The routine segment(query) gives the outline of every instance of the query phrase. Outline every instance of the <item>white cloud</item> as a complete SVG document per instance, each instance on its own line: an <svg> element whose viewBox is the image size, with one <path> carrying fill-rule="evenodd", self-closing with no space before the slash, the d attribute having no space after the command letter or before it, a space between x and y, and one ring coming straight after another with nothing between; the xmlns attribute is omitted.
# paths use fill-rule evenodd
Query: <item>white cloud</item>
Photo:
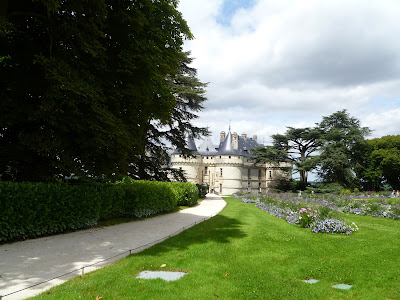
<svg viewBox="0 0 400 300"><path fill-rule="evenodd" d="M219 23L223 0L182 0L179 8L196 38L185 45L195 59L193 66L197 68L200 80L210 83L207 95L209 100L197 123L209 127L213 131L216 143L220 131L228 129L230 118L233 131L247 131L249 135L256 134L268 141L271 134L284 131L286 126L310 126L321 121L322 117L346 108L351 115L360 119L363 126L367 126L374 130L374 137L390 134L399 134L400 92L400 17L400 2L387 0L349 0L285 0L275 1L259 0L251 7L238 9L227 26Z"/></svg>

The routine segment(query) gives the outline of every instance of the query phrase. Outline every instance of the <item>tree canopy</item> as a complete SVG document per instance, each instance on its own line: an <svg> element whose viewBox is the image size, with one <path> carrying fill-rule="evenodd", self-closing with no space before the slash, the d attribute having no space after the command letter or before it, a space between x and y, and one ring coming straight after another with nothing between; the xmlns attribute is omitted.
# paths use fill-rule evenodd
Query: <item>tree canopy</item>
<svg viewBox="0 0 400 300"><path fill-rule="evenodd" d="M323 145L320 149L321 153L318 158L319 176L326 182L335 182L347 187L353 187L356 183L356 176L355 169L357 166L358 156L360 155L359 151L365 143L365 137L369 135L371 131L366 127L361 127L359 119L349 116L346 110L341 110L329 116L323 117L322 123L316 124L323 133L322 138Z"/></svg>
<svg viewBox="0 0 400 300"><path fill-rule="evenodd" d="M400 189L400 135L395 136L386 136L369 140L366 141L366 145L363 150L363 154L360 158L359 166L357 174L360 178L365 189L374 190L380 190L383 183L387 183L394 189Z"/></svg>
<svg viewBox="0 0 400 300"><path fill-rule="evenodd" d="M365 144L365 138L370 132L369 128L360 126L360 121L354 117L350 117L346 110L342 110L328 116L324 116L322 122L311 128L297 128L289 127L285 133L272 135L273 141L273 146L258 148L252 151L256 156L256 161L270 162L291 161L295 167L294 170L300 173L300 181L307 184L307 172L315 169L324 182L335 182L347 187L355 183L355 173L357 169L359 161L359 156Z"/></svg>
<svg viewBox="0 0 400 300"><path fill-rule="evenodd" d="M177 6L177 0L140 0L136 1L120 0L49 0L27 1L17 0L1 7L0 36L0 112L0 173L4 178L16 180L44 180L73 174L90 177L132 173L139 178L145 177L154 172L156 166L144 172L143 163L151 157L165 157L166 150L161 138L181 146L182 141L178 136L184 126L196 134L202 134L205 130L189 125L195 114L190 114L191 110L200 110L205 86L196 81L195 72L188 67L191 58L181 50L184 40L193 37ZM189 95L190 85L186 96L174 90L173 86L183 86L176 77L183 76L187 81L192 80L193 97ZM185 125L163 131L164 127L180 121Z"/></svg>
<svg viewBox="0 0 400 300"><path fill-rule="evenodd" d="M321 134L319 130L314 128L298 128L288 127L287 131L283 134L278 134L272 135L273 142L273 146L261 147L251 151L256 155L258 161L262 161L271 163L275 162L290 161L295 166L294 171L300 173L300 181L307 183L307 173L315 167L313 152L314 154L318 149L321 144L320 138Z"/></svg>

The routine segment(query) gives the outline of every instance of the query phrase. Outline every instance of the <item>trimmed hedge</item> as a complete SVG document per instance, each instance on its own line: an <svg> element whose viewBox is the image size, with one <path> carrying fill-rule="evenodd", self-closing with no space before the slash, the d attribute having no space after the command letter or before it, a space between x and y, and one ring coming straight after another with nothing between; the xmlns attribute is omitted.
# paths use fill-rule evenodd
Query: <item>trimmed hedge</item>
<svg viewBox="0 0 400 300"><path fill-rule="evenodd" d="M11 241L64 232L94 226L99 219L108 219L118 217L130 217L141 218L174 210L181 192L176 190L171 183L140 181L133 181L128 183L108 184L73 185L62 183L13 183L0 181L0 241Z"/></svg>
<svg viewBox="0 0 400 300"><path fill-rule="evenodd" d="M171 184L175 193L175 197L177 198L177 204L181 206L193 206L197 204L198 202L199 195L199 191L196 185L191 183L181 182L172 182L169 184Z"/></svg>

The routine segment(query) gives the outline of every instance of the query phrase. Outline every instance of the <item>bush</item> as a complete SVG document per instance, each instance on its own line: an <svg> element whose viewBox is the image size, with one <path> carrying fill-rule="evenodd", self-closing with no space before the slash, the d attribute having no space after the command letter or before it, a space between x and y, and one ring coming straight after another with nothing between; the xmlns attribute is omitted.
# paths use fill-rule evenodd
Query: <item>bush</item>
<svg viewBox="0 0 400 300"><path fill-rule="evenodd" d="M174 191L175 195L177 199L177 205L184 206L193 206L197 204L199 196L199 191L195 184L191 183L181 182L172 182L170 183Z"/></svg>
<svg viewBox="0 0 400 300"><path fill-rule="evenodd" d="M295 192L299 191L299 190L303 191L306 190L307 186L306 188L306 183L302 181L292 181L291 183L292 191Z"/></svg>
<svg viewBox="0 0 400 300"><path fill-rule="evenodd" d="M99 199L99 195L95 187L91 186L69 186L64 184L52 183L14 183L0 182L0 241L6 241L51 234L92 226L96 224L100 214Z"/></svg>
<svg viewBox="0 0 400 300"><path fill-rule="evenodd" d="M196 184L196 185L198 189L198 197L202 199L205 198L207 193L208 193L209 187L207 184L199 185L201 184Z"/></svg>
<svg viewBox="0 0 400 300"><path fill-rule="evenodd" d="M298 213L298 217L300 226L306 228L310 227L311 225L315 220L317 216L318 211L310 208L301 208Z"/></svg>
<svg viewBox="0 0 400 300"><path fill-rule="evenodd" d="M344 190L343 186L337 183L327 183L329 184L322 183L318 183L317 185L316 183L316 188L313 190L317 193L332 194L340 194L342 190Z"/></svg>
<svg viewBox="0 0 400 300"><path fill-rule="evenodd" d="M0 241L10 241L64 232L94 226L99 219L107 219L119 217L128 217L141 218L174 210L177 204L176 189L168 182L130 181L126 180L110 184L90 183L83 185L77 184L73 185L64 183L32 183L26 182L20 183L0 182ZM194 196L189 196L195 194L197 203L197 187L193 184L190 195L189 186L183 189L188 194L187 201L192 203Z"/></svg>

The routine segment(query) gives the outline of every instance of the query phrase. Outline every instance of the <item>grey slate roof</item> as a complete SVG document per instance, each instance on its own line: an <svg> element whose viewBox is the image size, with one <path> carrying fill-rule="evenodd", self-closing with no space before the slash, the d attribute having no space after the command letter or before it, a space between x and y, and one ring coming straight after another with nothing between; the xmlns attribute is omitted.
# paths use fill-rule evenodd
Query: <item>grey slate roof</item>
<svg viewBox="0 0 400 300"><path fill-rule="evenodd" d="M197 148L195 142L192 135L187 135L185 139L186 141L186 148L192 151L192 154L199 154L197 150ZM178 154L182 153L180 149L176 149L172 154Z"/></svg>
<svg viewBox="0 0 400 300"><path fill-rule="evenodd" d="M212 142L209 136L206 137L206 138L198 148L198 150L199 154L204 155L216 155L217 153L216 147Z"/></svg>
<svg viewBox="0 0 400 300"><path fill-rule="evenodd" d="M251 138L244 139L243 137L238 135L238 149L234 149L233 146L233 134L229 131L226 137L222 142L221 140L220 146L218 151L218 155L238 155L250 157L255 156L251 153L251 149L261 146L264 146L260 144L259 145L257 141Z"/></svg>
<svg viewBox="0 0 400 300"><path fill-rule="evenodd" d="M220 155L234 155L250 157L255 156L251 153L251 149L264 145L258 143L257 141L251 138L244 139L242 136L238 136L238 149L234 149L233 144L233 134L229 131L224 140L220 141L219 147L216 147L208 136L197 149L193 137L189 136L186 138L187 148L192 151L193 154L207 155L211 156ZM179 154L182 152L176 149L172 154Z"/></svg>

